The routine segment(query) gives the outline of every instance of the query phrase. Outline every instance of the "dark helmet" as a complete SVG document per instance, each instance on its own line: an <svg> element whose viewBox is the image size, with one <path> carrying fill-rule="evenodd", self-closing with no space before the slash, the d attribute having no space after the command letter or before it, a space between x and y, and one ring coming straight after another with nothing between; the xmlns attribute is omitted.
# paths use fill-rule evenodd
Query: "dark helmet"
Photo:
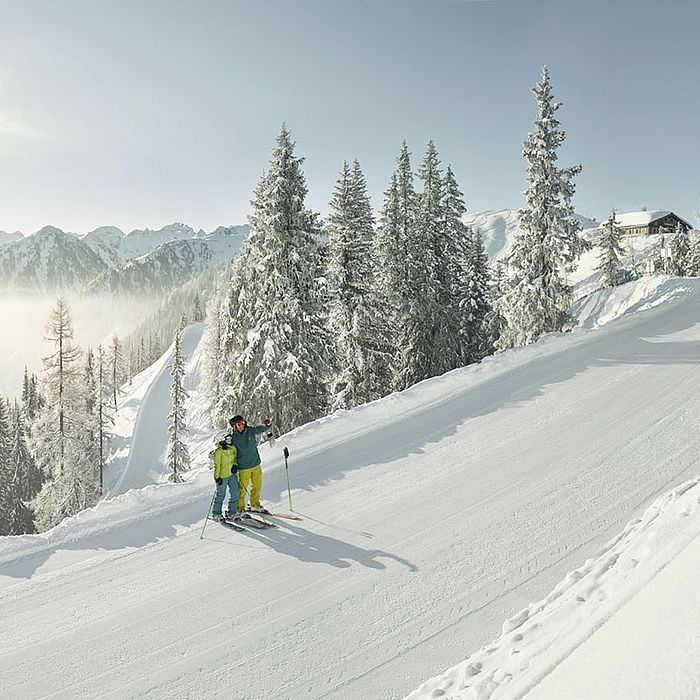
<svg viewBox="0 0 700 700"><path fill-rule="evenodd" d="M238 415L236 415L229 419L229 423L231 427L235 427L236 424L241 423L241 422L246 423L245 418L241 415L236 414Z"/></svg>

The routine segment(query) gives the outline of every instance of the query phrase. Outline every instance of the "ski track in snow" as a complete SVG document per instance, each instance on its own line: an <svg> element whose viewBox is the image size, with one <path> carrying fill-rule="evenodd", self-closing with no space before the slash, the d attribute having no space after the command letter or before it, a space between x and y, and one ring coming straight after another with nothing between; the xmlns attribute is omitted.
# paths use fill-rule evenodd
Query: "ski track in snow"
<svg viewBox="0 0 700 700"><path fill-rule="evenodd" d="M698 432L700 281L683 280L685 294L659 308L621 318L597 330L552 337L430 381L350 412L341 412L289 433L274 450L263 446L264 496L286 509L286 484L279 446L288 445L295 507L305 520L280 523L274 530L235 533L210 522L202 541L199 536L213 487L206 463L188 484L150 486L125 493L127 485L160 478L151 468L158 441L137 439L167 407L167 394L149 387L138 415L129 467L115 497L43 534L0 541L0 687L3 697L187 698L381 700L400 698L497 637L505 618L518 628L526 622L516 616L533 600L542 600L566 573L599 554L609 540L659 494L694 475L700 440ZM204 433L193 450L203 458L210 440Z"/></svg>

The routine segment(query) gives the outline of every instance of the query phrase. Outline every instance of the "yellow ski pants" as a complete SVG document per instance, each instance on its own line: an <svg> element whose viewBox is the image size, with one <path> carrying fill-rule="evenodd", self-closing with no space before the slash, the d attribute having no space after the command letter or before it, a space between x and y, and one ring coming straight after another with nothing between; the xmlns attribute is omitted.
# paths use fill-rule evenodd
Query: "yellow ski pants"
<svg viewBox="0 0 700 700"><path fill-rule="evenodd" d="M255 508L260 507L260 496L262 484L262 470L260 464L250 469L238 470L238 476L240 491L237 508L239 512L245 509L245 497L250 484L250 507Z"/></svg>

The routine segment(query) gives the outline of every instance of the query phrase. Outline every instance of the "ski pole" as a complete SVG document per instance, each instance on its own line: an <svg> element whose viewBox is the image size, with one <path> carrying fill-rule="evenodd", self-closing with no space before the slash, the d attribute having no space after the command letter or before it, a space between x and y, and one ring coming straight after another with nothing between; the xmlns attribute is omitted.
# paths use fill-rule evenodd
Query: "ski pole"
<svg viewBox="0 0 700 700"><path fill-rule="evenodd" d="M289 451L286 445L283 450L285 461L285 469L287 482L288 490L289 505L290 511L293 511L291 494L291 490L289 478L288 467L288 463Z"/></svg>
<svg viewBox="0 0 700 700"><path fill-rule="evenodd" d="M209 514L211 511L213 504L217 491L215 491L213 496L212 497L209 508L208 509L205 520L200 537L200 539L203 539L204 532L208 521L209 519Z"/></svg>

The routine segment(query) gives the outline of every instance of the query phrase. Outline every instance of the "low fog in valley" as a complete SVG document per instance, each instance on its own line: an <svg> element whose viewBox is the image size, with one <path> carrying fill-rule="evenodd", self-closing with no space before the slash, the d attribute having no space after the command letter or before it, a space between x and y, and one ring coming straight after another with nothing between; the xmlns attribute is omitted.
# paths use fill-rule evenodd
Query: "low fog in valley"
<svg viewBox="0 0 700 700"><path fill-rule="evenodd" d="M12 398L21 392L22 376L26 365L30 372L39 373L42 367L41 358L51 352L51 347L45 339L45 324L58 296L44 296L6 291L1 291L0 299L0 394ZM127 304L123 299L118 301L108 296L87 296L74 293L63 295L69 305L73 322L75 343L82 348L95 347L101 343L106 345L115 333L121 338L127 336L155 307L160 299L130 299Z"/></svg>

